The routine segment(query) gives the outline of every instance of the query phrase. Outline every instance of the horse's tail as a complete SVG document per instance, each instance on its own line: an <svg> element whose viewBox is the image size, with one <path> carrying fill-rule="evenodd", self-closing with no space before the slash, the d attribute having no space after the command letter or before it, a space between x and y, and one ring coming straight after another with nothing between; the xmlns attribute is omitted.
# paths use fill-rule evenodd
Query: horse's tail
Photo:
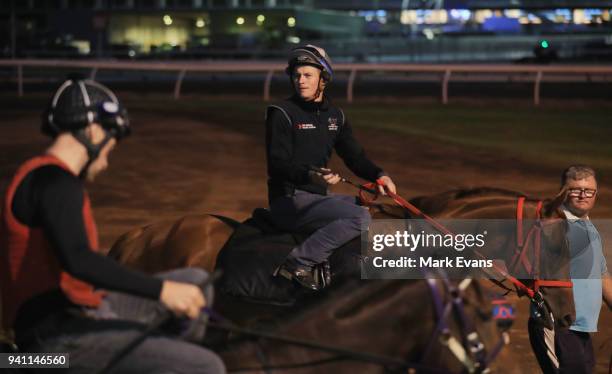
<svg viewBox="0 0 612 374"><path fill-rule="evenodd" d="M214 214L208 214L212 217L216 218L230 227L235 230L242 224L240 222L228 217L223 216Z"/></svg>

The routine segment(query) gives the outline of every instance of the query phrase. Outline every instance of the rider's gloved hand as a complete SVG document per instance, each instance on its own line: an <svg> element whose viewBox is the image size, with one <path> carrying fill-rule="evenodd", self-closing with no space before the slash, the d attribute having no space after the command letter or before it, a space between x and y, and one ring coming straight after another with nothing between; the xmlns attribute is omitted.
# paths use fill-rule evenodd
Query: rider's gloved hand
<svg viewBox="0 0 612 374"><path fill-rule="evenodd" d="M378 182L378 186L377 186L379 191L383 196L386 195L385 187L391 192L396 195L396 187L394 183L390 177L386 175L382 175L377 181Z"/></svg>
<svg viewBox="0 0 612 374"><path fill-rule="evenodd" d="M196 319L199 315L202 308L206 306L206 300L201 290L198 286L191 284L166 280L163 282L160 300L168 309L178 316L185 316L191 319Z"/></svg>
<svg viewBox="0 0 612 374"><path fill-rule="evenodd" d="M337 174L331 172L331 169L321 168L319 169L322 172L311 171L310 174L311 181L316 184L327 187L329 185L333 185L338 183L341 181L341 177Z"/></svg>

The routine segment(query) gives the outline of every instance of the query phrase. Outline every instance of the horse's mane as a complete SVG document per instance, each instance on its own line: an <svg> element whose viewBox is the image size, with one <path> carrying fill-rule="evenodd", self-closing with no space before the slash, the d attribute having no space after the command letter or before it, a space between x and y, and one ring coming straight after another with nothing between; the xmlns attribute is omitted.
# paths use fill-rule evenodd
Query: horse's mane
<svg viewBox="0 0 612 374"><path fill-rule="evenodd" d="M462 188L448 191L444 194L449 194L457 199L461 199L473 197L488 197L492 196L497 197L515 197L524 196L532 200L532 198L521 192L504 189L500 188L490 187L476 187L474 188Z"/></svg>
<svg viewBox="0 0 612 374"><path fill-rule="evenodd" d="M414 198L409 201L414 205L425 210L436 210L452 201L463 201L468 202L479 199L495 199L512 200L521 197L525 197L527 202L532 202L543 201L544 205L544 215L549 216L558 208L565 199L565 191L561 191L556 197L544 199L528 195L522 192L493 187L475 187L473 188L460 188L447 191L432 195L420 196Z"/></svg>

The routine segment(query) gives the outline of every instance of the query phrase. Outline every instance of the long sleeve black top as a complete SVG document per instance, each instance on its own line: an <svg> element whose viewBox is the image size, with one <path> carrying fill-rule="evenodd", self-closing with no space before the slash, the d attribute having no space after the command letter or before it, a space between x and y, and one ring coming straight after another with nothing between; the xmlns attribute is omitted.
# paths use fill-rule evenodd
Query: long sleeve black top
<svg viewBox="0 0 612 374"><path fill-rule="evenodd" d="M293 193L296 188L318 194L326 194L326 188L310 182L309 166L326 167L334 149L350 170L358 176L369 181L374 181L383 174L383 170L369 160L363 148L354 137L351 126L340 109L332 105L326 97L322 102L304 102L296 96L268 107L266 117L266 139L269 197L270 201L280 196Z"/></svg>
<svg viewBox="0 0 612 374"><path fill-rule="evenodd" d="M83 218L84 187L81 180L55 164L34 169L26 176L16 190L11 208L14 215L20 222L30 227L42 227L64 270L76 278L89 283L96 287L128 293L153 299L158 299L161 291L162 281L151 276L122 267L112 259L94 252L90 249Z"/></svg>

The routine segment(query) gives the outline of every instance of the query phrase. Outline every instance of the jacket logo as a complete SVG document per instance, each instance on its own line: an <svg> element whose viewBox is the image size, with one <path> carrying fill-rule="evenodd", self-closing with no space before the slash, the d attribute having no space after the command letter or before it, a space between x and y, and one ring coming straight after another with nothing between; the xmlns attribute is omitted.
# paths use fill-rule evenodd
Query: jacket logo
<svg viewBox="0 0 612 374"><path fill-rule="evenodd" d="M302 130L312 129L316 129L316 128L313 124L309 123L306 123L302 124L297 124L296 127L297 129Z"/></svg>
<svg viewBox="0 0 612 374"><path fill-rule="evenodd" d="M331 116L328 120L328 130L333 131L338 131L337 118L331 118Z"/></svg>

